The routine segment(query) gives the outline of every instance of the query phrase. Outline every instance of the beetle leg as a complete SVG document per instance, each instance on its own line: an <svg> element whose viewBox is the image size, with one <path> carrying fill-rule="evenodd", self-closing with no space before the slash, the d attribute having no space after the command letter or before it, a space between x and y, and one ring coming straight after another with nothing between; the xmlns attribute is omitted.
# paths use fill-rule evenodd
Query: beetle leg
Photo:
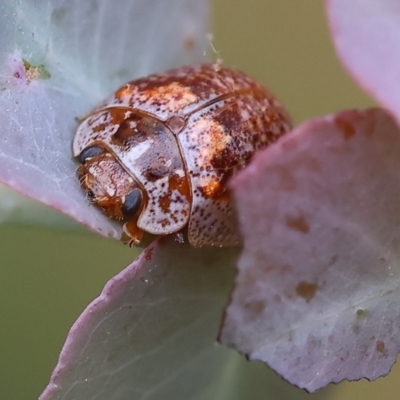
<svg viewBox="0 0 400 400"><path fill-rule="evenodd" d="M129 239L124 243L128 244L131 247L140 245L141 242L143 238L144 234L143 230L139 229L134 221L129 221L123 224L123 230L125 234Z"/></svg>

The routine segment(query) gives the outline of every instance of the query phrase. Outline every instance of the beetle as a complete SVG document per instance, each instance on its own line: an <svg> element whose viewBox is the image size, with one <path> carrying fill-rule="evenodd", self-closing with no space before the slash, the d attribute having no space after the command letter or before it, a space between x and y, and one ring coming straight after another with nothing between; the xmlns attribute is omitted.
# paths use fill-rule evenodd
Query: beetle
<svg viewBox="0 0 400 400"><path fill-rule="evenodd" d="M147 234L159 236L185 231L190 245L194 247L211 246L234 246L240 243L232 202L227 183L232 176L248 164L256 151L274 142L291 128L290 118L282 106L267 89L240 71L213 63L178 68L132 81L121 87L81 121L73 141L73 153L82 165L78 169L79 184L85 189L89 200L99 207L108 217L122 221L124 231L130 245L140 245Z"/></svg>

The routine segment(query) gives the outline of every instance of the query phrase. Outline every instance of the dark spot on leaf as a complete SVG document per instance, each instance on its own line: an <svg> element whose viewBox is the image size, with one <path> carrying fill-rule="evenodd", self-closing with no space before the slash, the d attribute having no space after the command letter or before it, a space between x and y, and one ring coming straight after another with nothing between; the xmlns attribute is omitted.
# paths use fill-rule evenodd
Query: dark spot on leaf
<svg viewBox="0 0 400 400"><path fill-rule="evenodd" d="M335 264L338 258L338 256L336 255L334 256L332 256L328 264L328 267L330 267Z"/></svg>
<svg viewBox="0 0 400 400"><path fill-rule="evenodd" d="M55 24L61 23L65 18L67 13L67 12L66 8L61 7L54 9L54 10L51 15L52 22Z"/></svg>
<svg viewBox="0 0 400 400"><path fill-rule="evenodd" d="M243 272L242 280L242 284L246 286L250 286L255 284L258 280L258 275L251 270L253 269L248 269Z"/></svg>
<svg viewBox="0 0 400 400"><path fill-rule="evenodd" d="M275 171L275 172L277 176L278 184L278 188L281 190L290 192L296 190L298 186L297 182L292 174L288 169L281 167Z"/></svg>
<svg viewBox="0 0 400 400"><path fill-rule="evenodd" d="M369 313L368 312L368 311L363 309L359 309L356 311L356 315L357 319L363 319L367 317Z"/></svg>
<svg viewBox="0 0 400 400"><path fill-rule="evenodd" d="M311 157L313 158L306 158L303 163L304 163L304 167L308 169L309 171L314 172L319 172L321 169L321 165L319 161L315 158Z"/></svg>
<svg viewBox="0 0 400 400"><path fill-rule="evenodd" d="M294 217L296 216L287 215L286 218L286 223L289 228L304 233L308 233L310 229L310 227L306 219L302 213L300 216Z"/></svg>
<svg viewBox="0 0 400 400"><path fill-rule="evenodd" d="M354 127L353 124L346 119L340 116L338 116L335 121L337 126L341 131L345 140L347 140L354 136L356 132Z"/></svg>
<svg viewBox="0 0 400 400"><path fill-rule="evenodd" d="M308 302L315 296L318 286L317 284L304 281L300 281L296 287L296 291L297 295L303 298Z"/></svg>
<svg viewBox="0 0 400 400"><path fill-rule="evenodd" d="M183 38L183 45L184 49L188 51L192 51L195 46L196 42L196 40L194 36L189 34Z"/></svg>
<svg viewBox="0 0 400 400"><path fill-rule="evenodd" d="M251 300L244 303L244 307L246 311L246 317L250 320L256 319L260 317L267 305L266 301L260 300Z"/></svg>
<svg viewBox="0 0 400 400"><path fill-rule="evenodd" d="M379 339L376 343L376 348L377 352L381 353L382 354L386 357L387 357L387 351L385 345L383 341L379 341Z"/></svg>
<svg viewBox="0 0 400 400"><path fill-rule="evenodd" d="M152 257L153 249L153 247L149 247L145 249L144 256L145 260L150 261L151 261Z"/></svg>

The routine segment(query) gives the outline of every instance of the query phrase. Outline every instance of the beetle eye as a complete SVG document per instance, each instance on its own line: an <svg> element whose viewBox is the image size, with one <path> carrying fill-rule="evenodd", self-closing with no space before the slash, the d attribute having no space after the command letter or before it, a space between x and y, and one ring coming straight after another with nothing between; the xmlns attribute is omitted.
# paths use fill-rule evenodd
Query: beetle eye
<svg viewBox="0 0 400 400"><path fill-rule="evenodd" d="M86 194L88 198L88 200L92 202L93 201L95 196L94 197L94 192L92 190L88 190L87 189Z"/></svg>
<svg viewBox="0 0 400 400"><path fill-rule="evenodd" d="M86 148L80 153L79 158L79 160L83 165L87 159L90 158L91 158L103 152L105 150L101 147L97 146L91 146Z"/></svg>
<svg viewBox="0 0 400 400"><path fill-rule="evenodd" d="M123 204L121 209L123 214L126 216L132 216L136 214L136 213L139 209L141 204L142 196L141 192L139 189L135 188L129 194L125 196L125 200Z"/></svg>

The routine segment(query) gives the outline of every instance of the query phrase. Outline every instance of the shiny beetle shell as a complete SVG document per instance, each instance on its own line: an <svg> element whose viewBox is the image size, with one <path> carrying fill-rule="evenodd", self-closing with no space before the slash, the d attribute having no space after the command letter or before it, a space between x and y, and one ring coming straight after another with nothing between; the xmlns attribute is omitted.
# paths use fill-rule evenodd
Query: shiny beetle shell
<svg viewBox="0 0 400 400"><path fill-rule="evenodd" d="M285 111L268 90L241 72L214 63L195 66L187 66L135 80L123 86L84 119L78 128L73 143L73 153L83 163L78 170L80 182L93 203L99 206L107 216L124 221L124 230L132 244L139 245L145 233L153 235L166 235L186 230L188 241L193 247L210 246L233 246L240 243L234 213L227 186L229 178L248 164L255 152L273 142L290 129L290 121Z"/></svg>

